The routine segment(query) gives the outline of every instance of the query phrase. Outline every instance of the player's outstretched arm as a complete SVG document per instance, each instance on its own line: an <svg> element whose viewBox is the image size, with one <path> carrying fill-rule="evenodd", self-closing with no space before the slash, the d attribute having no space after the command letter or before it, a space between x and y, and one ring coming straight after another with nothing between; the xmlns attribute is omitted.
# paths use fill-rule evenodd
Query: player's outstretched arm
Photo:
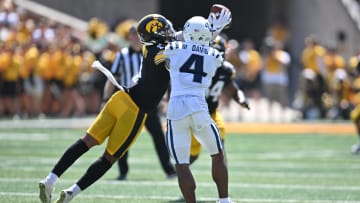
<svg viewBox="0 0 360 203"><path fill-rule="evenodd" d="M229 95L239 104L244 108L250 110L250 107L243 91L239 89L235 82L233 82L235 81L231 82L227 85L225 90L227 93Z"/></svg>
<svg viewBox="0 0 360 203"><path fill-rule="evenodd" d="M100 61L97 60L93 62L92 67L98 70L104 74L111 83L119 89L119 90L124 91L123 87L118 83L113 75L107 68L102 65Z"/></svg>

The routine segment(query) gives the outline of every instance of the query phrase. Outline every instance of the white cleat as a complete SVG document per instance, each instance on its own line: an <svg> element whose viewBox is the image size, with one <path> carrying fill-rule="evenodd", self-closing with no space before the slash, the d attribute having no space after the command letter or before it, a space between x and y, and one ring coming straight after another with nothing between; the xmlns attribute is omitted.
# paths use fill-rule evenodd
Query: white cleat
<svg viewBox="0 0 360 203"><path fill-rule="evenodd" d="M360 144L354 144L351 148L351 150L352 154L357 155L355 154L360 154Z"/></svg>
<svg viewBox="0 0 360 203"><path fill-rule="evenodd" d="M66 203L70 202L73 198L75 196L71 195L74 194L70 191L63 190L62 192L61 190L60 196L57 200L56 203Z"/></svg>
<svg viewBox="0 0 360 203"><path fill-rule="evenodd" d="M42 203L51 203L51 195L53 191L53 187L50 186L46 184L47 183L43 180L39 182L39 191L40 189L39 197Z"/></svg>
<svg viewBox="0 0 360 203"><path fill-rule="evenodd" d="M221 200L216 201L216 203L236 203L234 202L229 198L227 199L229 200L225 200L219 201Z"/></svg>

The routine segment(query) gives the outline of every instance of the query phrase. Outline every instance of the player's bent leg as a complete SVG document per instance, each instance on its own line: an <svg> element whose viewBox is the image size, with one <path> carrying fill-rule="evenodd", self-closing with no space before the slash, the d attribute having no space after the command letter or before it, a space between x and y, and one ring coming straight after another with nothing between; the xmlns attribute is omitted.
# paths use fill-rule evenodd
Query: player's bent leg
<svg viewBox="0 0 360 203"><path fill-rule="evenodd" d="M195 203L196 201L195 190L196 186L195 181L189 168L189 162L191 139L190 134L186 126L188 126L191 117L186 117L180 120L167 120L167 132L166 136L167 144L170 153L174 160L176 164L175 165L176 171L178 178L178 184L186 203Z"/></svg>
<svg viewBox="0 0 360 203"><path fill-rule="evenodd" d="M222 150L221 152L213 155L211 155L212 159L212 175L213 179L217 186L219 198L227 198L228 196L228 171L226 163L223 152Z"/></svg>
<svg viewBox="0 0 360 203"><path fill-rule="evenodd" d="M89 148L90 148L96 145L99 145L99 143L94 137L87 133L86 132L85 136L84 136L81 138L87 146Z"/></svg>
<svg viewBox="0 0 360 203"><path fill-rule="evenodd" d="M217 186L219 199L228 198L228 174L226 162L224 155L222 143L219 130L214 122L210 119L206 113L201 112L193 115L194 126L192 128L197 139L206 150L210 154L212 158L212 175L213 179Z"/></svg>
<svg viewBox="0 0 360 203"><path fill-rule="evenodd" d="M55 165L52 171L45 179L40 181L39 184L39 197L42 203L47 203L51 202L51 195L54 189L57 179L80 157L85 153L93 146L97 144L97 142L87 134L84 137L78 140L74 143L67 149L59 160Z"/></svg>
<svg viewBox="0 0 360 203"><path fill-rule="evenodd" d="M204 149L211 155L219 153L219 152L223 151L222 141L221 140L218 129L214 123L212 123L207 126L202 128L202 129L195 131L194 132L196 137L201 144Z"/></svg>
<svg viewBox="0 0 360 203"><path fill-rule="evenodd" d="M56 203L66 203L73 199L79 193L87 188L99 179L110 169L113 164L117 159L118 158L109 154L105 151L103 155L99 159L92 163L85 173L79 180L76 184L73 185L69 188L61 191L59 198L57 199Z"/></svg>
<svg viewBox="0 0 360 203"><path fill-rule="evenodd" d="M178 182L179 186L184 198L186 203L196 203L196 199L195 192L196 186L194 178L189 168L189 164L177 164L175 165L178 178Z"/></svg>
<svg viewBox="0 0 360 203"><path fill-rule="evenodd" d="M199 156L199 155L201 151L201 145L197 140L193 134L191 136L191 140L190 157L190 164L191 164L195 161L196 161Z"/></svg>
<svg viewBox="0 0 360 203"><path fill-rule="evenodd" d="M90 165L90 166L83 176L81 177L77 183L77 184L83 192L83 190L84 190L95 182L99 179L110 169L113 164L117 159L117 157L115 157L109 154L105 151L102 157L101 157Z"/></svg>
<svg viewBox="0 0 360 203"><path fill-rule="evenodd" d="M96 140L89 135L87 133L84 137L78 140L66 150L58 162L54 167L52 171L55 174L59 177L80 157L85 153L93 146L97 144Z"/></svg>
<svg viewBox="0 0 360 203"><path fill-rule="evenodd" d="M129 170L128 161L127 162L129 152L127 152L116 162L118 163L119 175L117 178L117 180L126 180L127 174Z"/></svg>

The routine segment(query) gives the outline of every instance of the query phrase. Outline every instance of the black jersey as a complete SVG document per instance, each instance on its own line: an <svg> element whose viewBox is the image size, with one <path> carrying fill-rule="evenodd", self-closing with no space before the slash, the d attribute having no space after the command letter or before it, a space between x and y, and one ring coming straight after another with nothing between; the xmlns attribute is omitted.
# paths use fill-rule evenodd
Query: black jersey
<svg viewBox="0 0 360 203"><path fill-rule="evenodd" d="M212 113L215 111L218 106L219 102L219 96L220 96L223 89L232 81L235 74L235 70L232 64L226 61L222 64L222 66L218 68L212 80L211 86L209 88L206 97L207 105L208 103L209 112Z"/></svg>
<svg viewBox="0 0 360 203"><path fill-rule="evenodd" d="M143 111L148 112L156 108L169 86L170 77L169 72L165 64L165 57L163 53L164 46L159 44L157 45L151 45L143 47L143 58L140 72L140 76L136 84L129 89L129 94L134 101Z"/></svg>

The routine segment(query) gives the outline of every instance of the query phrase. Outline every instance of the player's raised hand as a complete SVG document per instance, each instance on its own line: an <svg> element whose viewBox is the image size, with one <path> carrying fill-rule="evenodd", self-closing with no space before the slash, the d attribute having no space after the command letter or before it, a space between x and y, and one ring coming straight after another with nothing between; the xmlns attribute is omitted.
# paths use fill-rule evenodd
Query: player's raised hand
<svg viewBox="0 0 360 203"><path fill-rule="evenodd" d="M231 11L226 7L222 5L218 4L214 4L211 8L208 18L208 20L211 26L212 31L220 31L224 29L229 27L231 23L232 19Z"/></svg>

